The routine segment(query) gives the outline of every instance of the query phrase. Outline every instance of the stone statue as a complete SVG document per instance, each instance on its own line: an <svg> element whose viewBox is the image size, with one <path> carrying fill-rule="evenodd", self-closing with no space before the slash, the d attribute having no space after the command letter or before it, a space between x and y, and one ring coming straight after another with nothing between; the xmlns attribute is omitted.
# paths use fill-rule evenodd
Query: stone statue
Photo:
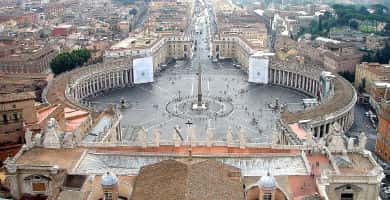
<svg viewBox="0 0 390 200"><path fill-rule="evenodd" d="M212 128L207 128L206 132L207 136L207 146L210 147L213 145L213 140L214 134Z"/></svg>
<svg viewBox="0 0 390 200"><path fill-rule="evenodd" d="M309 147L314 147L316 143L315 142L313 137L313 133L311 129L310 129L306 131L306 145Z"/></svg>
<svg viewBox="0 0 390 200"><path fill-rule="evenodd" d="M175 129L172 134L172 139L174 143L175 148L176 147L180 147L181 145L182 140L180 138L177 132L176 131Z"/></svg>
<svg viewBox="0 0 390 200"><path fill-rule="evenodd" d="M36 146L42 146L42 134L40 133L36 133L38 134L35 134L33 141Z"/></svg>
<svg viewBox="0 0 390 200"><path fill-rule="evenodd" d="M67 132L64 136L63 143L63 147L66 148L73 148L74 146L73 134L71 132Z"/></svg>
<svg viewBox="0 0 390 200"><path fill-rule="evenodd" d="M55 119L54 118L50 118L47 123L47 129L54 129L56 125Z"/></svg>
<svg viewBox="0 0 390 200"><path fill-rule="evenodd" d="M246 140L245 131L241 126L240 132L240 136L239 134L240 138L240 148L244 149L245 147L246 149Z"/></svg>
<svg viewBox="0 0 390 200"><path fill-rule="evenodd" d="M27 147L28 148L32 148L34 146L32 140L32 133L28 127L25 132L25 139Z"/></svg>
<svg viewBox="0 0 390 200"><path fill-rule="evenodd" d="M160 141L161 131L158 129L157 128L154 132L154 142L156 147L159 147L160 145Z"/></svg>
<svg viewBox="0 0 390 200"><path fill-rule="evenodd" d="M365 150L365 147L367 143L367 137L364 132L361 132L359 136L359 148L361 151Z"/></svg>
<svg viewBox="0 0 390 200"><path fill-rule="evenodd" d="M138 143L139 141L141 145L144 149L145 148L147 147L147 133L145 129L144 128L143 126L138 132Z"/></svg>
<svg viewBox="0 0 390 200"><path fill-rule="evenodd" d="M226 140L227 138L227 146L230 147L234 146L234 144L233 131L231 127L229 127L227 133Z"/></svg>
<svg viewBox="0 0 390 200"><path fill-rule="evenodd" d="M78 129L74 131L73 134L74 139L73 137L73 139L75 144L80 144L82 142L83 138L80 132L80 129Z"/></svg>
<svg viewBox="0 0 390 200"><path fill-rule="evenodd" d="M337 122L333 124L333 127L331 127L331 134L329 139L328 140L328 147L329 151L334 152L340 152L338 153L345 151L346 149L344 142L344 140L341 133L341 128L340 126Z"/></svg>
<svg viewBox="0 0 390 200"><path fill-rule="evenodd" d="M55 119L54 118L50 118L48 121L47 127L44 134L43 146L46 148L61 148L61 143L59 135L60 134L57 129L57 123Z"/></svg>
<svg viewBox="0 0 390 200"><path fill-rule="evenodd" d="M349 137L351 138L348 138L347 148L348 150L352 150L354 147L354 142L355 138Z"/></svg>
<svg viewBox="0 0 390 200"><path fill-rule="evenodd" d="M279 143L279 134L276 127L274 129L273 127L272 140L272 144L274 144L274 145Z"/></svg>
<svg viewBox="0 0 390 200"><path fill-rule="evenodd" d="M191 128L188 128L189 139L190 141L188 142L192 145L190 146L196 146L197 142L197 138L196 131L194 127L189 127Z"/></svg>
<svg viewBox="0 0 390 200"><path fill-rule="evenodd" d="M333 135L341 135L341 128L340 124L336 122L336 123L333 124L334 130Z"/></svg>

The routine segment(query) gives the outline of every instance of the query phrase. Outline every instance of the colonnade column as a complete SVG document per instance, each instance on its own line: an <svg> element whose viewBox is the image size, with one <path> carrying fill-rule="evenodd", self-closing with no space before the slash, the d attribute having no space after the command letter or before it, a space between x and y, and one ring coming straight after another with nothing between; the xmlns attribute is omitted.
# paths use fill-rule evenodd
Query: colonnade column
<svg viewBox="0 0 390 200"><path fill-rule="evenodd" d="M273 83L276 84L276 74L277 70L273 70Z"/></svg>

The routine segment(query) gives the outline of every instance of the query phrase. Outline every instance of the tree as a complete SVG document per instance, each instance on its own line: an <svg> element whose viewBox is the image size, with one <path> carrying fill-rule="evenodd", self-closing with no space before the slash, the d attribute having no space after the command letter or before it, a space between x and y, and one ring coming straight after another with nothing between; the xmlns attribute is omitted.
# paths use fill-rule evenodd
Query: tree
<svg viewBox="0 0 390 200"><path fill-rule="evenodd" d="M64 52L59 54L50 62L50 66L53 73L56 75L66 71L69 71L77 67L81 66L86 62L88 61L91 56L90 52L86 49L78 49L71 52Z"/></svg>
<svg viewBox="0 0 390 200"><path fill-rule="evenodd" d="M390 32L390 23L386 23L385 27L384 25L384 29L386 32Z"/></svg>
<svg viewBox="0 0 390 200"><path fill-rule="evenodd" d="M388 10L389 9L385 6L381 4L374 4L372 7L375 11L374 10L375 14L381 15L385 14Z"/></svg>
<svg viewBox="0 0 390 200"><path fill-rule="evenodd" d="M129 15L135 16L137 14L137 10L135 8L131 8L129 11Z"/></svg>
<svg viewBox="0 0 390 200"><path fill-rule="evenodd" d="M351 20L350 23L350 27L355 30L357 30L359 27L359 23L355 20Z"/></svg>
<svg viewBox="0 0 390 200"><path fill-rule="evenodd" d="M363 6L361 7L360 8L359 13L363 15L367 15L370 14L367 9L367 8Z"/></svg>
<svg viewBox="0 0 390 200"><path fill-rule="evenodd" d="M384 48L383 49L379 49L374 52L370 52L366 55L363 56L362 61L365 62L377 62L383 64L388 64L390 60L390 47L388 43L386 43Z"/></svg>
<svg viewBox="0 0 390 200"><path fill-rule="evenodd" d="M355 79L355 74L354 72L346 71L341 71L343 72L339 72L338 74L343 77L350 82L353 83Z"/></svg>

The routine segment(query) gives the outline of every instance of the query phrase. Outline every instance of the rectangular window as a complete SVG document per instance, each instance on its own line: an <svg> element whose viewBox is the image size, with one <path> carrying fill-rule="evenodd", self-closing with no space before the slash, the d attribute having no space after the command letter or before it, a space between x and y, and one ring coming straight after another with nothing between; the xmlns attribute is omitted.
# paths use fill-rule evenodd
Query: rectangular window
<svg viewBox="0 0 390 200"><path fill-rule="evenodd" d="M13 120L18 120L18 114L17 113L13 113Z"/></svg>
<svg viewBox="0 0 390 200"><path fill-rule="evenodd" d="M272 194L270 193L264 193L263 198L263 200L272 200Z"/></svg>
<svg viewBox="0 0 390 200"><path fill-rule="evenodd" d="M44 192L46 191L46 187L45 183L39 182L33 182L32 185L32 191L35 192Z"/></svg>
<svg viewBox="0 0 390 200"><path fill-rule="evenodd" d="M341 196L341 200L353 200L353 194L351 193L342 193Z"/></svg>
<svg viewBox="0 0 390 200"><path fill-rule="evenodd" d="M110 192L105 192L104 195L104 200L112 200L112 193Z"/></svg>

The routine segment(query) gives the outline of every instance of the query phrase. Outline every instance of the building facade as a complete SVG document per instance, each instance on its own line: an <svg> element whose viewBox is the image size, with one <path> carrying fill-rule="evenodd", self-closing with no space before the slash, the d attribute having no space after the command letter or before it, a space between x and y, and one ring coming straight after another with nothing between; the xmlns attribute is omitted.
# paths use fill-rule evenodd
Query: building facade
<svg viewBox="0 0 390 200"><path fill-rule="evenodd" d="M36 123L38 120L34 107L35 97L34 93L27 92L25 93L1 94L1 100L0 104L1 112L1 122L0 131L1 135L0 138L0 142L4 144L11 143L23 143L24 139L24 123L25 125Z"/></svg>
<svg viewBox="0 0 390 200"><path fill-rule="evenodd" d="M387 91L390 85L390 81L388 77L390 77L390 66L388 65L376 63L370 63L364 62L357 65L355 75L355 81L354 85L360 92L364 94L363 99L364 102L368 102L376 111L376 112L380 113L380 103L384 100L386 101L389 97Z"/></svg>
<svg viewBox="0 0 390 200"><path fill-rule="evenodd" d="M10 48L13 49L9 51L5 51L0 58L0 72L7 73L19 73L23 74L30 73L46 73L50 71L50 62L57 54L56 50L48 46L44 45L45 46L32 46L27 48L25 47Z"/></svg>
<svg viewBox="0 0 390 200"><path fill-rule="evenodd" d="M153 65L153 71L156 72L161 71L170 59L180 60L183 59L188 59L192 57L192 41L191 37L187 36L181 36L173 37L169 36L157 37L146 39L141 35L139 35L134 37L130 37L114 45L109 49L105 51L104 56L104 60L109 60L121 58L126 58L130 57L137 58L141 58L152 57Z"/></svg>
<svg viewBox="0 0 390 200"><path fill-rule="evenodd" d="M171 199L179 196L185 199L195 199L201 197L210 197L210 199L225 199L231 197L235 199L267 199L280 200L301 198L318 200L323 199L327 200L342 199L364 200L379 196L380 183L384 175L381 169L368 151L364 149L367 139L363 133L359 138L358 144L345 146L344 139L337 123L333 127L327 143L318 146L313 143L295 146L271 145L263 145L252 147L248 144L243 146L236 143L229 146L222 145L206 147L198 144L192 147L190 154L184 144L155 144L143 146L139 143L130 145L109 142L102 144L92 144L88 146L66 147L62 145L53 148L53 143L44 142L55 133L56 125L50 122L48 128L43 134L43 143L36 139L31 140L26 136L27 143L15 157L6 160L6 183L13 198L38 197L53 199L61 199L68 195L78 199L135 199L156 198L158 193L160 199ZM237 156L245 153L245 157ZM168 182L172 184L162 184Z"/></svg>
<svg viewBox="0 0 390 200"><path fill-rule="evenodd" d="M390 105L388 102L384 101L383 102L381 106L381 112L379 116L379 121L376 145L376 152L381 158L387 162L390 162L390 133L389 129L390 125Z"/></svg>
<svg viewBox="0 0 390 200"><path fill-rule="evenodd" d="M360 63L363 54L361 53L351 44L331 39L319 37L312 41L303 39L297 43L297 47L298 53L312 60L323 64L326 69L333 72L340 72L347 71L354 72L357 64Z"/></svg>

